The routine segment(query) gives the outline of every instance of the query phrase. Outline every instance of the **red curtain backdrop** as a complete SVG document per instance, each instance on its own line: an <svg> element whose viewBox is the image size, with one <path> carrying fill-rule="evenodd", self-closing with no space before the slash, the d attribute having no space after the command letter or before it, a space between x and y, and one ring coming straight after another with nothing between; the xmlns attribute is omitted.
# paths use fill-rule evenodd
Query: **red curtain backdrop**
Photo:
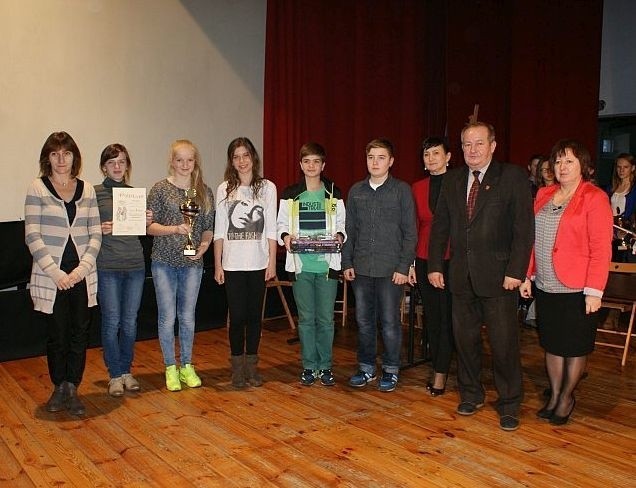
<svg viewBox="0 0 636 488"><path fill-rule="evenodd" d="M423 134L443 132L446 123L444 89L445 2L399 1L395 0L363 1L321 0L316 1L274 0L268 2L266 45L264 132L263 156L266 176L274 181L280 190L300 177L298 154L301 145L309 140L321 143L327 151L326 175L345 191L356 181L366 177L365 145L374 137L387 137L395 144L396 156L393 173L404 180L413 181L423 175L419 159L419 148Z"/></svg>
<svg viewBox="0 0 636 488"><path fill-rule="evenodd" d="M480 104L479 119L493 123L497 132L497 158L525 166L531 153L548 152L554 142L563 137L579 137L595 154L602 18L602 0L476 0L420 1L378 0L356 1L328 0L268 0L265 73L264 149L265 175L282 188L299 178L298 148L309 139L323 144L328 152L326 172L345 192L354 182L366 176L364 148L368 141L381 135L390 138L397 148L393 174L411 183L423 175L418 153L422 138L447 131L453 152L453 164L463 164L458 137L475 104Z"/></svg>
<svg viewBox="0 0 636 488"><path fill-rule="evenodd" d="M575 138L581 140L593 155L598 154L598 104L599 96L603 3L599 0L556 1L544 0L533 2L517 2L513 18L510 120L510 154L514 161L526 162L533 153L543 153L548 155L555 142L561 138Z"/></svg>

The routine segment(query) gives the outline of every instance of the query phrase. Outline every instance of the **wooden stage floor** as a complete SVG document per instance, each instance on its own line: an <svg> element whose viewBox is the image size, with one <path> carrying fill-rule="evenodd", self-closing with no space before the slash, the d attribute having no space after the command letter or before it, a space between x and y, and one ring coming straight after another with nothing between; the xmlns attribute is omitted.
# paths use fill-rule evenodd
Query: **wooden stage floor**
<svg viewBox="0 0 636 488"><path fill-rule="evenodd" d="M372 387L356 391L345 383L355 369L355 328L339 329L334 346L336 387L299 385L299 344L287 345L291 332L278 322L269 324L262 337L261 364L267 383L261 388L233 392L229 384L228 348L225 328L196 334L194 355L203 383L202 388L172 393L165 390L161 356L157 340L137 342L134 372L142 385L142 393L117 399L106 395L107 377L100 349L89 350L85 378L80 390L87 407L87 416L81 421L65 413L49 414L41 407L51 392L45 357L0 363L0 486L103 486L230 487L235 486L334 487L521 486L544 487L636 487L636 353L621 371L617 350L599 349L593 354L588 368L589 374L578 389L576 409L568 425L557 428L535 418L546 383L541 352L533 330L523 329L523 367L526 393L520 430L511 433L500 430L496 413L490 403L474 417L458 417L454 373L450 378L446 395L432 399L424 389L430 366L423 365L402 371L397 391L385 394ZM489 403L496 399L489 371L483 376Z"/></svg>

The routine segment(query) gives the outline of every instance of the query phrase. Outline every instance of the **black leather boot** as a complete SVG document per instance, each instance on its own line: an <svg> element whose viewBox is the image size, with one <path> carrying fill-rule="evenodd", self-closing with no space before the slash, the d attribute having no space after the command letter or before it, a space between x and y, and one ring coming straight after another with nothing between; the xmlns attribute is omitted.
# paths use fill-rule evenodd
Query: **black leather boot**
<svg viewBox="0 0 636 488"><path fill-rule="evenodd" d="M64 382L67 395L66 402L66 406L70 414L77 416L83 416L85 413L85 407L80 400L77 393L77 387L73 384L68 382Z"/></svg>
<svg viewBox="0 0 636 488"><path fill-rule="evenodd" d="M49 412L58 412L66 409L66 394L63 381L62 384L55 386L52 394L46 404L46 410Z"/></svg>

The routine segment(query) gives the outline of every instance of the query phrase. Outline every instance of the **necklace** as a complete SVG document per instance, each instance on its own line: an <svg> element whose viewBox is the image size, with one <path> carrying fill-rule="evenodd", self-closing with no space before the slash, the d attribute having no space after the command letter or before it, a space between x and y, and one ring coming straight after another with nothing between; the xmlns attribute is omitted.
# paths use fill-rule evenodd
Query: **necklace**
<svg viewBox="0 0 636 488"><path fill-rule="evenodd" d="M66 181L61 182L56 179L52 177L50 179L56 184L61 186L64 188L66 188L71 180L70 179Z"/></svg>

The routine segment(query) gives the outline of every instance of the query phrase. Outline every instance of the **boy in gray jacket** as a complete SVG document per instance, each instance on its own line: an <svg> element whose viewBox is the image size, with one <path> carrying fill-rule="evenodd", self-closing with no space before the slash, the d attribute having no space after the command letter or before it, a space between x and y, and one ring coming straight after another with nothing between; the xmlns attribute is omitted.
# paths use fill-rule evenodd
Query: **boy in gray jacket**
<svg viewBox="0 0 636 488"><path fill-rule="evenodd" d="M358 353L359 371L350 378L349 384L354 387L363 387L376 378L377 320L381 323L384 348L382 360L382 375L378 385L379 391L388 392L395 390L398 380L402 335L399 308L403 287L408 281L408 270L414 261L417 238L415 211L411 190L408 184L391 176L389 171L394 162L392 143L385 139L374 139L366 145L367 168L370 176L352 186L348 195L346 229L348 238L343 248L342 263L345 279L351 281L356 302L356 319L358 326Z"/></svg>

